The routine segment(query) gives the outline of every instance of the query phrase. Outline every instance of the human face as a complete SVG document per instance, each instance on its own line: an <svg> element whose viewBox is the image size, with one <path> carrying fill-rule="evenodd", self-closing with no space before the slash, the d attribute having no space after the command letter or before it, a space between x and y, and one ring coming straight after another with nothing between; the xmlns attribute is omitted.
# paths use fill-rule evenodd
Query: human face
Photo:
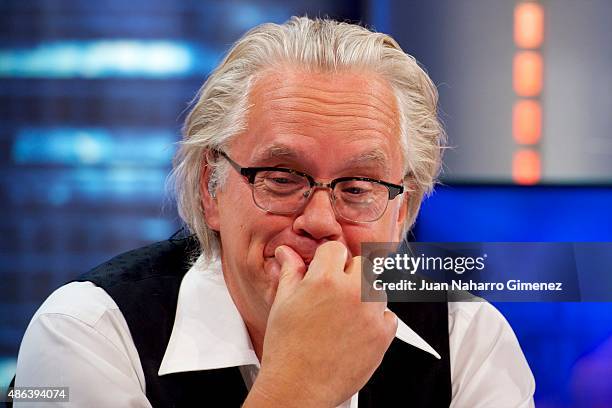
<svg viewBox="0 0 612 408"><path fill-rule="evenodd" d="M246 130L229 144L227 151L234 160L244 166L275 166L295 169L310 174L318 181L326 182L342 176L362 176L400 184L403 177L403 162L400 145L398 111L392 90L385 80L372 72L309 73L292 67L283 67L268 72L256 81L250 95L250 109ZM307 267L319 245L331 240L340 241L346 246L351 257L360 254L362 242L399 240L401 228L406 216L406 201L400 196L390 202L382 218L372 223L353 223L335 216L328 189L316 189L302 212L291 215L277 215L264 212L253 203L250 184L237 172L231 169L225 184L218 192L212 212L205 206L209 225L220 232L223 272L231 295L247 325L264 326L275 295L281 269L273 254L279 245L287 245L299 254Z"/></svg>

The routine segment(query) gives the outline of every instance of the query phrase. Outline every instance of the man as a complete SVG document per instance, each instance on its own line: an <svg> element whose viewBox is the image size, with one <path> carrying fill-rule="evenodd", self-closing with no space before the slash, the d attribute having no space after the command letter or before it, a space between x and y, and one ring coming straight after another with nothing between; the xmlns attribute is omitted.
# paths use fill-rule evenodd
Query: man
<svg viewBox="0 0 612 408"><path fill-rule="evenodd" d="M399 241L415 220L423 195L431 189L439 169L443 131L437 119L437 91L425 73L390 37L357 26L326 20L295 18L282 25L266 24L254 29L237 42L203 86L184 127L184 140L176 157L174 173L180 214L195 237L180 237L120 256L54 292L32 319L20 348L16 386L69 386L71 402L77 406L175 406L320 407L392 406L531 407L535 383L513 332L500 314L487 303L388 304L361 301L360 243Z"/></svg>

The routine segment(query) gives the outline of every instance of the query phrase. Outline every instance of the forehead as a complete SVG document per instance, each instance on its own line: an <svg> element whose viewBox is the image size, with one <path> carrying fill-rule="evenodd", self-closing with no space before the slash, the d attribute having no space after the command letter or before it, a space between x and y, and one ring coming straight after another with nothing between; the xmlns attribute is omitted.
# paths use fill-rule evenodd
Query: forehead
<svg viewBox="0 0 612 408"><path fill-rule="evenodd" d="M401 160L399 137L399 117L396 98L391 87L385 79L372 71L311 72L287 66L268 70L254 82L249 98L249 112L247 130L239 139L239 145L249 150L247 157L254 161L282 157L293 160L320 162L351 162L362 164L369 160L381 166Z"/></svg>

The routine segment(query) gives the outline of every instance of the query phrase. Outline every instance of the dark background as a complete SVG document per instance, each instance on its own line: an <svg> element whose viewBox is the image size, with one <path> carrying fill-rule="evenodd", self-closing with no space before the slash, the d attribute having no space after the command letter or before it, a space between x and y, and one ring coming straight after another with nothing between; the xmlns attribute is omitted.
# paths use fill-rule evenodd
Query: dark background
<svg viewBox="0 0 612 408"><path fill-rule="evenodd" d="M262 22L283 22L292 15L328 16L365 24L390 34L425 67L440 90L442 113L452 148L447 155L443 184L425 203L411 238L424 241L612 241L612 99L611 1L542 1L545 12L543 135L538 148L542 158L542 177L535 186L517 186L512 179L512 104L513 10L518 2L502 0L370 1L117 1L0 1L0 240L0 385L7 383L14 371L19 342L31 316L53 289L117 253L169 237L180 226L173 203L164 186L189 101L232 42L250 28ZM536 401L538 407L612 406L609 378L612 374L612 305L605 303L508 303L496 305L511 322L537 380Z"/></svg>

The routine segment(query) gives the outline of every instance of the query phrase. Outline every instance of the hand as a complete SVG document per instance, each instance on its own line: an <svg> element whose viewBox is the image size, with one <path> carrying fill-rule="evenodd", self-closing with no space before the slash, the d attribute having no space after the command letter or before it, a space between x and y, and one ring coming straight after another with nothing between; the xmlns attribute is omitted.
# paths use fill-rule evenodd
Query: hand
<svg viewBox="0 0 612 408"><path fill-rule="evenodd" d="M275 299L270 311L264 340L261 371L244 406L250 406L249 401L265 401L268 405L309 407L334 407L342 403L363 387L381 362L384 355L395 335L397 327L397 316L386 309L386 299L381 302L361 302L361 257L355 257L347 261L348 250L341 242L327 242L319 247L305 275L305 266L300 256L288 246L277 247L275 255L281 266L281 274Z"/></svg>

